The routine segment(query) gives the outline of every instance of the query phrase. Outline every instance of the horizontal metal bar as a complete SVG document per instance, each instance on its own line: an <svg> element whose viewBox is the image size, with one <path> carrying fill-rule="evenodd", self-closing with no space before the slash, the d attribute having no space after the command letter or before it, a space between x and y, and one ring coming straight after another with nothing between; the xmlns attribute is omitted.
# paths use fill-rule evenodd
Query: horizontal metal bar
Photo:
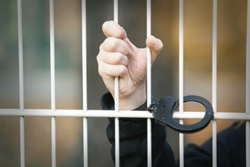
<svg viewBox="0 0 250 167"><path fill-rule="evenodd" d="M68 117L116 117L123 118L121 117L128 118L153 118L152 114L150 112L146 111L132 111L122 110L118 112L117 112L113 110L64 110L53 110L53 111L49 109L23 109L25 110L17 109L0 109L0 116L47 116L51 117L55 116ZM222 112L218 112L214 114L214 119L221 119L242 120L250 120L250 115L249 115L245 113L234 113ZM190 111L181 113L176 111L173 116L174 119L200 119L204 117L205 112L203 112L197 111L199 112Z"/></svg>

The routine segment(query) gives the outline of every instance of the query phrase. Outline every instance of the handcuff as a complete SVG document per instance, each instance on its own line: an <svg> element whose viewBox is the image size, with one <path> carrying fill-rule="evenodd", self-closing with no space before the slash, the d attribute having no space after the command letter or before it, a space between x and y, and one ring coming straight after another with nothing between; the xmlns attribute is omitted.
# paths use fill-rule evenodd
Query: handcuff
<svg viewBox="0 0 250 167"><path fill-rule="evenodd" d="M183 96L183 102L191 102L189 101L197 102L201 104L205 107L206 111L204 117L198 122L194 124L188 125L180 124L176 122L173 118L173 116L174 112L179 105L179 100L175 100L173 97L164 97L153 103L147 108L148 111L152 113L156 123L163 124L161 125L167 126L181 133L194 133L199 131L203 129L208 126L208 125L213 118L214 114L212 106L208 100L202 97L194 95Z"/></svg>

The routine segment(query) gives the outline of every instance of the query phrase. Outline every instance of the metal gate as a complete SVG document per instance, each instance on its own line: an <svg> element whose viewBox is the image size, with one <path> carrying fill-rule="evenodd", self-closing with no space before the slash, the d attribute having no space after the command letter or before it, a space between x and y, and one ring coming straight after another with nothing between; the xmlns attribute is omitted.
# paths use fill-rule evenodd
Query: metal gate
<svg viewBox="0 0 250 167"><path fill-rule="evenodd" d="M88 131L88 117L115 117L116 151L116 155L115 166L119 167L119 118L121 117L146 118L148 126L147 138L148 144L148 166L151 166L152 161L151 158L151 122L152 114L146 111L119 111L118 103L115 104L115 110L113 111L93 110L88 108L87 68L87 56L87 28L86 11L87 9L86 0L81 1L81 28L82 36L81 35L82 48L82 109L75 110L63 109L56 109L56 102L55 65L55 48L54 5L54 0L49 0L49 23L50 45L50 78L51 92L50 96L51 102L51 109L26 109L24 99L24 76L23 53L22 6L22 0L17 0L18 32L18 36L19 76L19 109L0 108L0 116L18 116L20 120L20 166L25 167L25 118L31 116L50 117L51 121L51 166L56 167L56 117L79 117L83 118L83 166L88 167L88 136L91 131ZM250 0L247 1L246 40L246 70L245 83L246 87L245 108L245 112L241 113L227 112L223 112L217 111L217 77L217 30L218 26L217 18L218 4L217 0L213 0L212 17L212 100L212 104L215 112L212 124L213 158L213 167L217 167L217 156L216 152L217 148L216 142L217 138L217 120L246 120L246 163L248 167L250 167L250 102L250 20ZM180 102L179 111L174 113L174 119L180 119L181 124L186 119L201 119L203 116L203 112L184 111L183 97L184 95L184 22L184 0L179 0L179 73L179 89L179 96ZM147 98L148 105L151 104L152 84L150 51L148 49L147 93L148 97ZM146 36L151 35L151 28L152 24L151 19L151 7L154 1L146 0ZM184 135L179 133L179 150L180 166L184 166L183 162L184 160ZM113 0L113 6L114 20L119 23L118 11L118 0ZM115 91L118 95L118 78L115 79ZM120 100L116 99L114 100L118 102Z"/></svg>

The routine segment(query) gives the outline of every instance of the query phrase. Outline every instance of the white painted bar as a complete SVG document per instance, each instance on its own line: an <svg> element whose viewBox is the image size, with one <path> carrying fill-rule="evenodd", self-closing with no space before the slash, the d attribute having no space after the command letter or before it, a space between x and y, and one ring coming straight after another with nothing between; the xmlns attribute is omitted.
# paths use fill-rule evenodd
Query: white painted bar
<svg viewBox="0 0 250 167"><path fill-rule="evenodd" d="M250 161L249 157L250 153L250 143L249 145L250 139L250 121L248 121L250 120L246 121L246 167L250 167Z"/></svg>
<svg viewBox="0 0 250 167"><path fill-rule="evenodd" d="M49 4L50 14L49 12L50 20L50 64L51 90L51 109L53 113L55 110L55 43L54 24L54 0L50 0L50 6ZM56 119L54 115L52 118L51 116L51 143L52 163L52 167L56 167Z"/></svg>
<svg viewBox="0 0 250 167"><path fill-rule="evenodd" d="M115 156L116 154L115 159L115 166L118 167L120 166L120 148L119 143L120 145L119 138L119 118L117 117L115 117Z"/></svg>
<svg viewBox="0 0 250 167"><path fill-rule="evenodd" d="M250 115L250 106L249 101L250 103L250 0L248 0L247 5L247 33L246 50L246 114ZM250 167L250 158L249 160L250 154L250 122L249 119L246 123L246 166L249 167Z"/></svg>
<svg viewBox="0 0 250 167"><path fill-rule="evenodd" d="M184 109L183 101L184 93L184 2L185 1L181 0L179 2L179 112L182 113L183 113ZM184 167L184 135L181 133L179 133L179 151L180 167ZM179 123L182 124L183 124L183 120L180 120Z"/></svg>
<svg viewBox="0 0 250 167"><path fill-rule="evenodd" d="M51 117L51 147L52 151L51 149L52 153L52 167L56 167L56 119L55 117Z"/></svg>
<svg viewBox="0 0 250 167"><path fill-rule="evenodd" d="M212 163L213 167L216 167L217 165L217 122L215 118L212 122Z"/></svg>
<svg viewBox="0 0 250 167"><path fill-rule="evenodd" d="M21 0L17 0L17 5L18 31L18 47L19 65L19 107L22 111L24 108L24 90L23 71L23 44L22 25L22 2ZM24 121L24 117L20 115L20 166L23 167L25 166L25 136Z"/></svg>
<svg viewBox="0 0 250 167"><path fill-rule="evenodd" d="M214 112L215 114L217 111L217 0L213 0L213 18L212 41L212 104ZM213 120L212 125L212 161L213 167L216 167L217 165L217 124L216 120Z"/></svg>
<svg viewBox="0 0 250 167"><path fill-rule="evenodd" d="M151 80L151 53L149 48L147 48L147 105L149 106L151 103L151 98L152 92L151 87L152 89ZM147 11L146 15L147 19L146 28L147 26L147 37L151 35L151 1L149 0L147 0L147 8L146 12Z"/></svg>
<svg viewBox="0 0 250 167"><path fill-rule="evenodd" d="M152 165L152 125L151 120L149 117L147 120L147 163L148 167L151 167ZM147 48L147 105L148 107L151 103L151 97L152 93L151 86L151 53L149 48ZM147 37L151 35L151 0L147 0L146 3L147 1L146 17L147 21L146 25L147 29Z"/></svg>
<svg viewBox="0 0 250 167"><path fill-rule="evenodd" d="M179 157L180 161L179 163L180 167L184 167L184 134L183 133L179 133L179 153L180 159ZM183 124L183 119L182 119L178 122L181 124Z"/></svg>
<svg viewBox="0 0 250 167"><path fill-rule="evenodd" d="M25 167L25 135L24 131L25 133L24 128L24 118L22 115L20 118L20 165L21 167Z"/></svg>
<svg viewBox="0 0 250 167"><path fill-rule="evenodd" d="M54 0L50 0L50 66L51 88L51 109L54 110L55 110L55 42L54 25Z"/></svg>
<svg viewBox="0 0 250 167"><path fill-rule="evenodd" d="M88 124L87 119L86 117L83 117L83 165L84 167L88 167L88 130L87 132L88 128Z"/></svg>
<svg viewBox="0 0 250 167"><path fill-rule="evenodd" d="M138 111L122 110L118 112L117 112L113 110L88 110L84 112L86 110L53 110L53 111L49 109L26 109L22 110L18 109L0 109L0 116L28 116L49 117L104 117L102 118L112 117L123 118L121 117L128 118L153 118L152 113L151 113L147 111ZM245 113L234 113L222 112L218 112L214 114L214 119L223 120L250 120L250 115ZM185 112L181 113L176 111L173 115L174 120L175 119L202 119L205 113L200 111L193 111Z"/></svg>
<svg viewBox="0 0 250 167"><path fill-rule="evenodd" d="M82 85L83 83L82 87L83 93L82 91L83 97L83 111L86 112L87 110L87 38L86 31L87 33L86 26L87 25L86 18L86 0L82 0L82 5L81 9L82 11L81 15L82 13L81 19L82 17ZM88 167L88 124L87 119L85 116L83 119L83 165L84 167Z"/></svg>
<svg viewBox="0 0 250 167"><path fill-rule="evenodd" d="M118 167L120 166L120 149L119 132L119 118L117 117L115 117L115 166ZM114 98L115 104L115 110L118 114L119 112L119 77L115 77L115 84L114 84L115 86L114 91L115 89L114 95L115 93L115 100ZM114 0L114 20L117 24L118 22L118 0Z"/></svg>
<svg viewBox="0 0 250 167"><path fill-rule="evenodd" d="M114 16L114 20L117 24L118 22L118 0L115 0L113 1L114 5L114 10L113 8Z"/></svg>
<svg viewBox="0 0 250 167"><path fill-rule="evenodd" d="M24 109L24 88L23 83L24 85L23 76L23 43L22 26L22 0L17 0L18 6L17 4L18 10L18 41L18 48L19 64L19 102L20 109Z"/></svg>

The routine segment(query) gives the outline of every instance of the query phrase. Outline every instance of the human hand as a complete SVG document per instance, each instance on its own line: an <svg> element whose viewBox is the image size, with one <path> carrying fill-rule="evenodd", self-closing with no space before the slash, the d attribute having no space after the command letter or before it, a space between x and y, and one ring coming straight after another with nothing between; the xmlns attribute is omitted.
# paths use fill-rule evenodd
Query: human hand
<svg viewBox="0 0 250 167"><path fill-rule="evenodd" d="M114 98L114 81L115 77L119 77L119 110L129 110L134 109L138 107L143 104L146 100L146 87L145 85L147 73L147 48L138 48L132 43L131 43L127 37L126 31L119 25L113 21L106 21L102 27L103 31L107 38L104 41L100 46L99 50L99 54L97 55L98 69L99 73L103 80L106 86ZM150 35L146 40L146 46L150 49L151 53L151 64L153 64L157 56L162 49L163 45L162 41Z"/></svg>

